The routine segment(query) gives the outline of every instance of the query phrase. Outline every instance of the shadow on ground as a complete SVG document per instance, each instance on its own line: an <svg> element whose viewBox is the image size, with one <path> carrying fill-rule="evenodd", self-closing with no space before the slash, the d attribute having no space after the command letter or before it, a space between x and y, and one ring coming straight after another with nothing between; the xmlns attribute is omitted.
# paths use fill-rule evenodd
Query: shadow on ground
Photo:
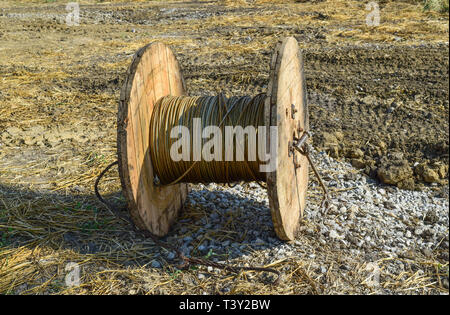
<svg viewBox="0 0 450 315"><path fill-rule="evenodd" d="M129 223L117 218L98 201L93 193L88 195L70 195L45 191L36 191L20 188L0 185L0 238L3 249L25 246L32 248L39 246L49 247L55 250L64 249L73 251L83 255L96 255L104 257L124 266L142 266L150 263L155 267L176 263L175 255L155 245L151 239L146 239L135 233ZM194 188L189 194L182 213L168 235L160 239L181 249L185 254L197 257L206 257L217 261L236 258L246 254L282 244L275 236L268 206L264 203L222 191L213 191L206 189L198 190ZM128 216L124 199L120 191L103 196L108 200L114 202L125 216Z"/></svg>

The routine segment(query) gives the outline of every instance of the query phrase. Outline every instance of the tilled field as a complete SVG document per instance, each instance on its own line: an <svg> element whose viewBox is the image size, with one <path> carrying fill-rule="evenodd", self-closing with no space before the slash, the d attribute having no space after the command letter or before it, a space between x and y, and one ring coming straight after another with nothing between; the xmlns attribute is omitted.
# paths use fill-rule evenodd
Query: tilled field
<svg viewBox="0 0 450 315"><path fill-rule="evenodd" d="M80 26L67 26L65 2L36 3L8 1L0 6L0 292L9 293L313 293L448 293L448 57L448 16L424 11L412 2L381 2L381 24L377 27L365 26L365 3L349 1L274 2L258 1L158 2L108 3L80 2ZM304 54L315 157L332 193L334 207L325 215L318 207L321 195L313 177L308 198L308 208L296 241L288 244L277 240L272 228L266 193L253 183L230 188L216 185L194 186L182 216L167 239L178 244L187 254L240 264L270 265L282 272L284 280L280 286L272 286L267 275L255 273L231 274L201 267L183 271L176 269L173 255L136 236L128 225L116 219L94 199L93 184L101 169L116 159L116 116L119 91L132 56L139 47L156 40L169 44L179 59L190 95L208 95L224 91L228 95L254 95L266 89L271 55L277 41L286 36L297 37ZM81 265L81 286L69 288L64 285L65 268L70 261ZM115 201L124 204L117 175L112 171L102 188Z"/></svg>

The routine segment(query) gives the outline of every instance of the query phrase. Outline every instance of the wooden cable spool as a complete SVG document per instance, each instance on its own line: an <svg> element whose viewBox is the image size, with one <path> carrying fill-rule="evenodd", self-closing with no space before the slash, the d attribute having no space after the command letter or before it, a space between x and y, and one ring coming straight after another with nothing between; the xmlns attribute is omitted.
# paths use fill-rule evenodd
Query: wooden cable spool
<svg viewBox="0 0 450 315"><path fill-rule="evenodd" d="M158 236L166 235L179 214L188 193L188 183L179 183L172 185L161 186L154 183L154 171L150 155L149 138L149 125L155 103L161 98L168 95L177 96L185 95L186 89L180 67L171 49L162 43L154 42L138 50L129 68L120 96L118 115L118 160L120 179L131 217L138 228L148 230ZM292 149L293 139L299 139L308 128L308 115L302 54L294 37L288 37L279 43L273 55L270 70L270 78L264 108L266 126L278 126L276 170L266 175L270 209L275 230L279 238L290 241L295 238L295 233L304 210L308 180L308 161L305 156ZM270 137L267 141L270 148Z"/></svg>

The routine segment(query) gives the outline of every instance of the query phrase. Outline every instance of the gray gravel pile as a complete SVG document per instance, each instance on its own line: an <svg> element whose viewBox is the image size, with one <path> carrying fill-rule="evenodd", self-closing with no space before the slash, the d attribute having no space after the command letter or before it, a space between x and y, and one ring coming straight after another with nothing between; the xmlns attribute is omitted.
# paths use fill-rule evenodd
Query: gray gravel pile
<svg viewBox="0 0 450 315"><path fill-rule="evenodd" d="M337 190L344 190L334 194L332 207L324 214L314 203L310 203L305 219L315 222L320 228L319 243L334 242L336 246L350 249L351 253L358 254L363 252L374 256L379 255L395 257L405 255L407 251L417 250L430 255L432 251L439 247L448 250L448 229L449 223L448 206L448 194L442 193L437 197L435 192L430 190L422 191L409 191L379 184L375 181L355 172L349 164L337 162L325 155L319 154L314 156L319 163L319 168L329 173L335 173L332 180L327 181L329 186ZM313 233L310 229L302 229L307 233Z"/></svg>
<svg viewBox="0 0 450 315"><path fill-rule="evenodd" d="M313 240L313 247L328 248L348 257L348 261L361 259L367 262L373 262L382 259L393 259L386 272L399 274L409 266L400 261L407 259L415 260L417 256L448 262L449 234L448 187L438 190L431 187L424 191L408 191L380 184L355 170L350 164L337 161L324 154L312 151L313 158L330 190L332 199L331 207L326 211L319 206L322 196L316 180L311 173L307 207L299 229L297 240L287 243L279 240L274 233L266 190L255 183L238 184L233 187L214 184L194 186L188 197L184 214L177 223L172 234L166 240L177 243L186 255L206 257L223 262L238 258L239 262L266 264L288 257L304 258L318 261L315 265L319 272L326 272L327 268L321 265L319 257L315 257L315 249L301 240L305 237ZM164 253L165 259L174 259L174 253ZM442 285L448 288L448 275L442 279ZM351 269L349 265L344 264L341 269ZM200 212L198 216L191 216L192 212Z"/></svg>

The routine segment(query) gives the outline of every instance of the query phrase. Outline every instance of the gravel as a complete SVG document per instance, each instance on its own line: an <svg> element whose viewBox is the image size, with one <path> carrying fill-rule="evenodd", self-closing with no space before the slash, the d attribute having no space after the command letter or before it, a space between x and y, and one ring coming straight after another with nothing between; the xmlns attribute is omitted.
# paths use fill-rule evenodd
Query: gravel
<svg viewBox="0 0 450 315"><path fill-rule="evenodd" d="M313 176L310 177L307 206L298 233L302 236L314 238L319 246L326 246L344 253L350 257L363 257L369 262L385 257L395 258L400 257L414 258L419 252L425 256L431 256L438 250L448 251L449 243L448 231L449 221L448 185L439 191L430 187L422 191L410 191L387 185L381 184L359 172L349 164L332 159L326 154L312 151L313 158L332 194L332 205L326 213L320 206L321 192ZM301 241L285 242L278 239L274 232L271 217L266 189L255 183L242 183L232 187L214 184L195 185L187 198L187 206L202 209L206 215L202 217L189 217L177 223L175 229L181 231L189 231L190 236L178 237L179 245L184 253L203 256L212 252L216 261L229 261L229 259L247 257L251 259L257 256L266 258L260 263L268 263L287 257L303 257L305 250ZM390 273L400 273L405 266L395 263ZM195 231L183 229L184 224L193 225L199 227ZM325 272L322 266L318 266L319 272ZM308 258L316 258L312 252ZM351 268L345 265L342 270ZM200 243L196 240L204 240Z"/></svg>
<svg viewBox="0 0 450 315"><path fill-rule="evenodd" d="M156 261L158 260L153 260L151 263L151 267L154 268L161 268L161 266L160 262Z"/></svg>

